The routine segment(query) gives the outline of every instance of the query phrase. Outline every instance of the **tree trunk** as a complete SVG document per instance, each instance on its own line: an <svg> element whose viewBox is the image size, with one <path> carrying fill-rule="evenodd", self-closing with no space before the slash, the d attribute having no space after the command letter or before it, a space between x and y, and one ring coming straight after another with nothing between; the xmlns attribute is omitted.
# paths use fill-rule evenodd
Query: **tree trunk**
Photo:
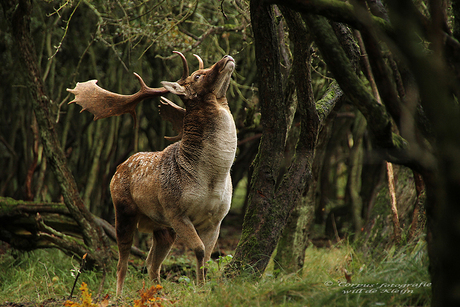
<svg viewBox="0 0 460 307"><path fill-rule="evenodd" d="M228 267L228 274L239 274L243 268L252 267L255 274L261 274L267 265L272 253L276 246L278 236L284 226L281 220L288 208L273 208L273 202L276 183L283 157L287 128L287 109L284 100L280 64L280 57L273 11L272 7L263 4L261 0L251 0L250 4L251 18L255 41L256 58L259 80L265 80L259 84L260 106L262 115L261 120L263 130L258 153L253 163L254 168L249 195L248 205L244 220L241 238L232 261Z"/></svg>
<svg viewBox="0 0 460 307"><path fill-rule="evenodd" d="M324 99L319 105L315 105L313 98L308 60L309 45L304 24L298 14L282 9L286 20L290 26L290 30L295 39L291 38L294 43L294 77L298 101L298 110L301 120L301 129L294 156L287 172L281 180L277 182L284 151L288 123L286 113L290 108L290 100L283 100L282 81L280 77L279 51L272 8L258 0L251 0L251 19L254 33L259 80L264 80L259 85L263 132L258 154L255 161L248 207L244 220L242 236L235 252L235 256L227 269L228 274L239 274L243 268L250 268L250 273L260 274L264 271L277 244L291 212L300 201L307 181L311 176L311 169L319 128L320 121L325 119L334 107L341 92L337 87L332 86L330 91L332 99Z"/></svg>
<svg viewBox="0 0 460 307"><path fill-rule="evenodd" d="M414 178L417 196L416 201L412 217L411 227L409 232L408 239L411 240L418 237L423 229L425 228L426 222L426 216L424 208L425 206L426 196L425 185L422 176L414 171Z"/></svg>
<svg viewBox="0 0 460 307"><path fill-rule="evenodd" d="M56 177L60 185L66 206L82 231L85 244L85 246L79 244L77 254L81 256L88 252L88 258L104 268L108 262L109 258L109 246L108 241L103 231L95 222L92 215L86 208L79 195L74 178L68 167L64 153L60 145L56 131L50 113L50 99L47 95L40 73L30 31L30 16L32 8L32 2L29 0L1 0L3 10L11 28L17 49L18 59L23 63L28 82L28 88L32 98L32 103L40 133L41 141L43 144L47 161L51 166Z"/></svg>
<svg viewBox="0 0 460 307"><path fill-rule="evenodd" d="M296 202L292 204L293 207L291 215L289 216L277 246L276 262L275 269L287 273L295 272L302 268L304 263L304 252L308 242L308 237L307 232L311 214L314 210L308 204L303 202L306 197L299 197ZM311 41L304 23L301 18L300 14L294 12L284 7L280 6L280 8L289 28L289 39L294 44L293 57L293 65L295 69L294 73L295 83L298 87L298 93L297 98L300 104L306 105L308 110L309 104L314 104L311 86L311 52L310 54ZM310 136L307 136L305 140L299 138L299 142L313 142L309 146L314 150L316 142L317 127L313 126L314 130L309 132ZM311 166L314 155L311 155L311 161L307 161L306 176L306 180L311 182L312 174ZM306 131L305 121L301 129L301 135L306 136L305 129ZM296 158L298 161L300 152L296 150ZM306 95L308 99L298 96L300 95ZM299 110L308 111L303 108L299 106ZM304 78L307 82L299 82ZM291 184L297 184L292 181ZM305 185L302 190L305 191Z"/></svg>
<svg viewBox="0 0 460 307"><path fill-rule="evenodd" d="M460 222L460 207L458 203L460 196L460 111L452 93L458 90L458 84L453 84L450 79L452 75L447 67L444 55L444 41L438 8L439 3L431 2L431 16L433 23L430 23L429 36L431 52L422 51L417 39L422 35L419 30L419 13L410 0L400 1L393 0L388 2L390 17L396 34L393 39L406 59L418 86L422 105L431 123L436 140L436 155L437 161L431 161L423 175L427 191L427 204L428 248L430 259L430 270L433 291L432 306L460 306L460 298L458 290L460 286L460 264L457 257L460 252L460 230L458 226ZM403 18L399 12L405 12Z"/></svg>

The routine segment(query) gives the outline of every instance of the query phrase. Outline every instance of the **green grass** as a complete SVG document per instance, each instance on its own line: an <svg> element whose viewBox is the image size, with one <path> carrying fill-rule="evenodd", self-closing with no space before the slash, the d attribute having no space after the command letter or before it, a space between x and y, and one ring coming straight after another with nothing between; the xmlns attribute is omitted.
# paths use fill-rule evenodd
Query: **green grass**
<svg viewBox="0 0 460 307"><path fill-rule="evenodd" d="M306 254L305 269L297 274L274 276L269 268L261 279L243 277L227 281L222 276L222 267L213 262L208 271L209 280L203 287L196 286L189 276L179 277L180 282L162 281L163 290L160 295L165 299L163 306L356 306L429 306L431 294L430 281L427 269L428 261L424 242L402 248L363 254L346 244L326 249L309 247ZM0 304L7 302L39 304L48 301L62 306L62 299L68 297L74 282L73 271L79 268L79 261L70 258L55 250L40 250L29 253L15 253L10 251L0 256ZM152 285L145 274L130 267L125 283L123 299L115 299L115 270L108 273L102 295L108 294L110 304L131 306L134 299L139 299L138 291L143 287L143 282L147 288ZM78 281L73 300L77 301L80 294L78 289L82 282L86 282L94 298L98 290L102 273L91 271L82 273ZM351 283L346 283L345 270L351 273Z"/></svg>

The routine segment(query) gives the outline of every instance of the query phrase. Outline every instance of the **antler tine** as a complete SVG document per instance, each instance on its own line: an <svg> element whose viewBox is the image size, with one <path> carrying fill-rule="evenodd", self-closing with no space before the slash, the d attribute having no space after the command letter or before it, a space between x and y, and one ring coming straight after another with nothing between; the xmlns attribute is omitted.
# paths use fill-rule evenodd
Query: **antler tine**
<svg viewBox="0 0 460 307"><path fill-rule="evenodd" d="M164 138L169 141L175 142L181 139L183 135L183 122L185 114L185 109L184 109L168 99L162 96L160 97L162 101L158 107L159 107L160 114L163 120L166 120L172 123L174 130L179 134L173 137L165 136Z"/></svg>
<svg viewBox="0 0 460 307"><path fill-rule="evenodd" d="M154 96L160 96L168 93L170 92L163 87L159 88L151 88L146 85L141 76L134 72L135 73L133 73L138 80L140 84L141 88L138 95L139 95L139 101L143 99L148 98Z"/></svg>
<svg viewBox="0 0 460 307"><path fill-rule="evenodd" d="M204 69L204 65L203 61L199 55L195 54L193 54L197 59L199 63L199 67L200 71L202 69Z"/></svg>
<svg viewBox="0 0 460 307"><path fill-rule="evenodd" d="M147 88L147 86L140 75L135 72L133 72L134 75L138 80L141 86L141 90L145 88Z"/></svg>
<svg viewBox="0 0 460 307"><path fill-rule="evenodd" d="M177 51L174 51L172 52L177 54L181 57L183 64L183 70L184 68L183 74L180 80L182 81L186 79L189 75L189 70L187 61L185 57L181 52Z"/></svg>

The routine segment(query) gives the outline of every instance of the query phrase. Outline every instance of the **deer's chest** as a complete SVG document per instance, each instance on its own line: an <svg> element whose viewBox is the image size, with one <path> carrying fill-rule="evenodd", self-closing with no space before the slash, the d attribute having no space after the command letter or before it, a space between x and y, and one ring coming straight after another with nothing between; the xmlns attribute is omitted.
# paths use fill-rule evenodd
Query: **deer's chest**
<svg viewBox="0 0 460 307"><path fill-rule="evenodd" d="M182 196L182 200L187 203L187 213L193 221L195 216L196 223L199 224L199 220L208 218L221 220L227 213L230 207L232 192L232 187L230 174L230 170L235 158L237 144L237 140L235 124L232 117L228 111L223 108L220 114L218 124L212 134L202 141L202 147L194 174L194 180L191 180L189 187L184 192ZM204 211L208 214L203 214Z"/></svg>
<svg viewBox="0 0 460 307"><path fill-rule="evenodd" d="M209 181L222 180L226 178L234 161L237 145L237 139L235 123L229 112L222 108L219 114L219 118L213 130L202 142L202 147L198 164L198 168L201 175L207 176Z"/></svg>

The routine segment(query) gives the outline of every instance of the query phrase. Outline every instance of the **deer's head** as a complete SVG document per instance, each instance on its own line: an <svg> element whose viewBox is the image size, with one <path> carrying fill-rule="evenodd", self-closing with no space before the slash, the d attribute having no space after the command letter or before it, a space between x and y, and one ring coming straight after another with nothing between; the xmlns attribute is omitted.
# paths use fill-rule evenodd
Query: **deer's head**
<svg viewBox="0 0 460 307"><path fill-rule="evenodd" d="M223 58L208 69L203 69L203 61L196 55L200 64L200 68L189 76L180 80L177 82L171 82L163 81L162 84L168 91L177 95L182 98L186 106L192 101L201 100L210 95L215 97L218 101L224 99L229 85L232 73L235 67L235 60L230 56L224 56ZM183 57L184 65L187 65L186 59Z"/></svg>

